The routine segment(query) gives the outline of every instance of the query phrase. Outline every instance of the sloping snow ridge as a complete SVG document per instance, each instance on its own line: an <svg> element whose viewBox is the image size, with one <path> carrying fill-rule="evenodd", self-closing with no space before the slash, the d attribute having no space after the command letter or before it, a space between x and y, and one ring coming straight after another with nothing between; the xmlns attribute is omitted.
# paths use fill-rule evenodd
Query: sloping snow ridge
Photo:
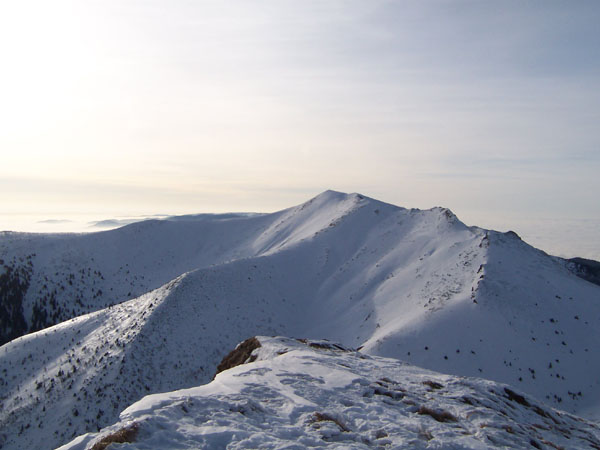
<svg viewBox="0 0 600 450"><path fill-rule="evenodd" d="M572 274L566 262L528 246L513 233L500 233L463 225L448 209L408 210L354 194L328 191L301 205L271 214L200 215L142 222L107 232L73 235L0 234L0 253L4 270L0 278L11 289L0 290L0 325L16 323L20 306L26 328L43 316L66 322L16 339L0 347L0 449L54 448L81 434L96 431L117 421L121 411L148 394L192 388L209 382L221 358L239 342L253 335L279 335L336 341L365 355L389 357L442 373L485 378L510 385L553 407L595 419L600 417L600 287Z"/></svg>
<svg viewBox="0 0 600 450"><path fill-rule="evenodd" d="M132 405L121 414L119 422L97 433L84 435L59 450L85 450L109 441L115 436L126 434L127 449L258 448L270 449L333 448L447 448L478 449L494 447L529 448L591 448L600 446L600 428L595 424L548 407L508 386L484 380L444 375L415 367L394 359L367 356L324 341L313 342L279 338L258 337L260 347L253 351L250 363L237 366L217 375L216 379L207 385L168 393L151 395Z"/></svg>
<svg viewBox="0 0 600 450"><path fill-rule="evenodd" d="M0 232L0 344L27 333L38 330L82 314L94 311L131 299L157 288L184 273L195 269L274 252L293 245L338 222L345 216L368 201L357 194L348 195L331 191L327 191L304 204L271 214L205 214L139 222L118 229L102 232L74 234L49 234Z"/></svg>

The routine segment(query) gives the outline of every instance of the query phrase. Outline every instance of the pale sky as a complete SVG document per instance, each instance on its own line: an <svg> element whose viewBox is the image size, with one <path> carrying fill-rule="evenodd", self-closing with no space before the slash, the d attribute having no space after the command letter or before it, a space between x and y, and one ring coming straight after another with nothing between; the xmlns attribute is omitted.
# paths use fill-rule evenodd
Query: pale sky
<svg viewBox="0 0 600 450"><path fill-rule="evenodd" d="M7 229L10 215L69 219L76 214L98 215L98 219L127 215L173 214L234 211L273 211L302 202L326 189L357 192L404 207L448 206L467 224L499 229L514 229L529 238L539 231L539 222L548 229L536 243L548 251L568 255L570 248L585 256L600 257L600 3L596 1L388 1L296 0L248 1L21 0L0 2L0 229Z"/></svg>

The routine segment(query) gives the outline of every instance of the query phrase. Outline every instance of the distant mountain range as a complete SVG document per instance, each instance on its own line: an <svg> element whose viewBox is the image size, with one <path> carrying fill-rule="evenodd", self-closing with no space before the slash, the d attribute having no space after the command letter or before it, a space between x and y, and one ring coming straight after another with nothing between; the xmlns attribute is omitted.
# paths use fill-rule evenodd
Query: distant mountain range
<svg viewBox="0 0 600 450"><path fill-rule="evenodd" d="M47 234L1 233L0 256L4 270L0 277L0 366L0 445L4 448L55 448L80 434L98 430L117 421L122 410L149 394L191 388L210 382L220 361L237 343L256 335L277 335L313 339L327 339L358 351L351 359L359 364L361 355L387 357L446 374L484 378L512 386L509 391L527 393L547 411L553 407L593 419L600 417L600 289L596 262L555 258L526 244L517 235L464 226L449 209L414 210L401 208L359 195L327 191L304 204L272 214L201 215L139 222L112 231L84 234ZM593 434L593 421L581 426ZM494 384L500 395L512 397Z"/></svg>

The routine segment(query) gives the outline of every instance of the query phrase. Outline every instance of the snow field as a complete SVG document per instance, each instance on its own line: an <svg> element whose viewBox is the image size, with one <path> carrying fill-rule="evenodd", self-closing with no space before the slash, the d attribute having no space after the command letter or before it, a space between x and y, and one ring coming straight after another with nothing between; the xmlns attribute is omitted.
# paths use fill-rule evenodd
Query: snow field
<svg viewBox="0 0 600 450"><path fill-rule="evenodd" d="M258 360L222 372L209 384L195 388L148 396L125 410L118 423L96 434L85 435L59 450L84 450L119 430L134 426L138 432L132 442L122 446L127 449L244 448L282 449L319 448L454 448L477 449L494 447L529 448L533 446L565 446L569 448L583 448L600 443L600 431L597 426L576 417L547 408L505 386L488 381L441 375L391 359L371 357L322 342L302 343L292 339L258 337L262 347L253 351Z"/></svg>
<svg viewBox="0 0 600 450"><path fill-rule="evenodd" d="M489 378L509 385L559 409L600 418L600 358L596 357L600 331L600 288L571 274L563 262L532 248L513 235L466 227L444 207L425 211L403 209L355 194L348 195L329 191L302 205L269 215L230 214L197 216L139 223L108 232L85 235L47 235L5 234L0 241L3 255L33 260L31 284L24 299L24 311L38 300L37 291L54 293L58 310L48 303L48 313L70 316L81 310L99 310L33 334L26 335L0 347L0 442L4 449L56 447L85 432L94 432L116 421L121 411L148 394L190 388L210 382L220 359L239 342L253 335L279 335L333 340L367 355L390 357L442 373ZM120 301L143 292L148 293L127 302ZM329 419L319 426L336 428Z"/></svg>

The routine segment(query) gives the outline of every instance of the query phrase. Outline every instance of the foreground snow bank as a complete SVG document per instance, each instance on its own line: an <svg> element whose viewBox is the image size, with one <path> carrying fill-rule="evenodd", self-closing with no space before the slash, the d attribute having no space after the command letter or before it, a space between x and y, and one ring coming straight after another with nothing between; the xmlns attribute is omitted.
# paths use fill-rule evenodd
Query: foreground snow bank
<svg viewBox="0 0 600 450"><path fill-rule="evenodd" d="M110 442L127 442L122 448L132 449L237 448L294 448L317 447L340 448L368 448L372 446L424 448L487 448L491 446L593 448L600 446L600 430L597 425L575 416L555 410L513 390L507 386L490 381L437 374L393 359L367 356L324 341L302 341L285 338L258 337L251 352L242 356L247 362L219 373L211 383L195 388L147 396L122 412L119 422L97 433L84 435L64 446L60 450L102 449ZM247 345L237 348L247 351Z"/></svg>

